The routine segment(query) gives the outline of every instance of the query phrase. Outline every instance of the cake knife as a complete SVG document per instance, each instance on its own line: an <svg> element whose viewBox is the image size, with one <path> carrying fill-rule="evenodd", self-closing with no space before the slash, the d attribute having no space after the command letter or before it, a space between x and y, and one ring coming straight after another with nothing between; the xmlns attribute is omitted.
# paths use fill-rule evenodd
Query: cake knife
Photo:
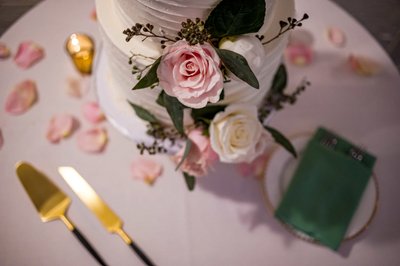
<svg viewBox="0 0 400 266"><path fill-rule="evenodd" d="M31 165L25 162L18 162L15 168L20 181L25 189L36 209L38 211L42 221L46 222L58 219L62 220L67 227L76 237L86 249L87 249L100 265L106 266L107 265L101 257L70 220L66 217L66 211L72 200L46 176Z"/></svg>
<svg viewBox="0 0 400 266"><path fill-rule="evenodd" d="M58 168L60 174L85 205L91 210L100 221L103 226L111 233L115 233L119 235L127 245L129 245L137 255L146 265L151 266L156 266L139 247L129 236L122 228L122 221L114 212L97 194L93 189L79 173L72 167L63 166Z"/></svg>

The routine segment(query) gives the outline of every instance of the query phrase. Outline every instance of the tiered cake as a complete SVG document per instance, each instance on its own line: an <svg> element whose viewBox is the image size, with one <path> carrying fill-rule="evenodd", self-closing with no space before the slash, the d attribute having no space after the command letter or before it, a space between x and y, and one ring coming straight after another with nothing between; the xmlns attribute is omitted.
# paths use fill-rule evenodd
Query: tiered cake
<svg viewBox="0 0 400 266"><path fill-rule="evenodd" d="M198 18L205 20L212 10L221 0L155 0L96 0L98 18L103 36L105 55L107 59L107 68L106 72L109 89L120 93L121 101L127 100L151 110L154 115L166 124L171 124L171 120L165 110L155 102L162 88L156 87L155 89L131 91L137 81L131 72L128 62L129 57L133 54L140 54L147 57L158 58L161 54L160 43L149 39L142 42L142 38L133 38L130 42L126 42L122 31L138 23L144 24L149 23L169 36L175 36L181 27L181 23L188 18L193 19ZM259 105L269 89L274 74L281 62L283 52L287 43L287 36L283 36L268 45L264 45L265 53L264 57L257 59L263 66L255 73L260 84L260 90L248 89L249 85L238 79L225 84L225 96L222 103L236 103L241 102L251 105ZM264 23L258 33L268 39L276 35L280 28L279 22L294 14L294 0L266 0L266 11Z"/></svg>

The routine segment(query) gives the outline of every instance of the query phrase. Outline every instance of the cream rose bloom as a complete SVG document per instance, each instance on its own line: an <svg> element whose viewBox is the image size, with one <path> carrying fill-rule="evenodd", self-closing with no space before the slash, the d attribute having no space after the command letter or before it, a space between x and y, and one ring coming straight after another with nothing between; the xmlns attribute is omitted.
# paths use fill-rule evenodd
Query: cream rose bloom
<svg viewBox="0 0 400 266"><path fill-rule="evenodd" d="M257 108L254 106L250 106L242 104L234 104L227 107L224 111L217 114L214 118L210 125L210 138L211 146L213 149L219 156L220 161L228 163L251 162L265 150L268 141L272 141L272 137L263 127L258 118Z"/></svg>

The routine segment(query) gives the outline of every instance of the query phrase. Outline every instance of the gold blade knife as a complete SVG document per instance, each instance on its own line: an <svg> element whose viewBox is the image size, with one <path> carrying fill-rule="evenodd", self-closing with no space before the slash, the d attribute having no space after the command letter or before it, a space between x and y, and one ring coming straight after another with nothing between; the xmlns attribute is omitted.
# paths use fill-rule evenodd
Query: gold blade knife
<svg viewBox="0 0 400 266"><path fill-rule="evenodd" d="M62 220L67 227L77 238L97 261L101 265L105 266L107 265L98 253L74 225L66 216L66 212L72 200L60 189L46 176L31 165L25 162L18 162L16 165L16 172L22 184L39 214L43 222L46 222L58 219Z"/></svg>
<svg viewBox="0 0 400 266"><path fill-rule="evenodd" d="M125 243L131 247L138 256L146 265L151 266L156 266L148 257L139 247L128 235L122 228L123 222L114 212L97 194L93 189L86 181L73 167L64 166L57 168L60 174L85 205L91 210L100 221L103 226L111 233L117 234L123 239Z"/></svg>

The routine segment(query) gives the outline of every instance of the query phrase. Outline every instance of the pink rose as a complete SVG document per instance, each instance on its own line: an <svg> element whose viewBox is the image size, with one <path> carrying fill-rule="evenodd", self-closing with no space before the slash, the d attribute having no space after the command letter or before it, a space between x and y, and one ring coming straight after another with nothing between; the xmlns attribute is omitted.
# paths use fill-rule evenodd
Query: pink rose
<svg viewBox="0 0 400 266"><path fill-rule="evenodd" d="M223 88L223 75L220 69L220 59L214 49L210 44L206 43L202 45L199 44L191 46L185 41L179 41L164 49L162 59L158 68L157 73L160 85L169 96L175 97L183 104L189 107L198 109L205 107L208 102L215 103L220 99L220 94Z"/></svg>
<svg viewBox="0 0 400 266"><path fill-rule="evenodd" d="M187 158L184 161L180 169L184 172L186 172L191 175L197 177L206 175L211 164L218 159L218 157L211 147L209 139L206 136L202 135L202 131L198 129L194 129L188 134L188 138L193 142ZM174 157L174 161L177 163L181 161L185 149L180 150Z"/></svg>

